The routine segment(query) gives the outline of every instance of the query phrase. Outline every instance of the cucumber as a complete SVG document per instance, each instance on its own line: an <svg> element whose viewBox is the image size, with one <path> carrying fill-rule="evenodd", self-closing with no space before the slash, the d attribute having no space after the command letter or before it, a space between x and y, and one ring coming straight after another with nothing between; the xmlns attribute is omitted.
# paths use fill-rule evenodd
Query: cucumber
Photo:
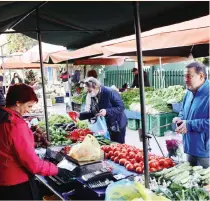
<svg viewBox="0 0 210 201"><path fill-rule="evenodd" d="M182 180L189 177L190 173L189 171L184 171L184 172L177 176L174 180L175 184L176 183L182 182L180 181Z"/></svg>
<svg viewBox="0 0 210 201"><path fill-rule="evenodd" d="M189 177L187 177L180 181L181 184L184 184L188 182L189 181Z"/></svg>
<svg viewBox="0 0 210 201"><path fill-rule="evenodd" d="M177 167L175 168L181 169L187 166L190 166L190 163L189 162L185 162L180 164L174 167Z"/></svg>
<svg viewBox="0 0 210 201"><path fill-rule="evenodd" d="M203 167L201 166L194 166L193 169L193 171L197 171L203 169Z"/></svg>
<svg viewBox="0 0 210 201"><path fill-rule="evenodd" d="M183 172L183 170L177 169L174 170L164 175L164 177L168 179L171 178L171 177L176 175L182 172Z"/></svg>
<svg viewBox="0 0 210 201"><path fill-rule="evenodd" d="M201 180L210 179L210 175L209 174L205 174L205 175L200 177Z"/></svg>
<svg viewBox="0 0 210 201"><path fill-rule="evenodd" d="M210 167L206 168L208 169L204 169L203 173L202 171L201 174L202 175L210 174Z"/></svg>
<svg viewBox="0 0 210 201"><path fill-rule="evenodd" d="M166 168L161 171L154 173L155 176L160 176L168 173L175 169L175 165L174 167L167 169Z"/></svg>

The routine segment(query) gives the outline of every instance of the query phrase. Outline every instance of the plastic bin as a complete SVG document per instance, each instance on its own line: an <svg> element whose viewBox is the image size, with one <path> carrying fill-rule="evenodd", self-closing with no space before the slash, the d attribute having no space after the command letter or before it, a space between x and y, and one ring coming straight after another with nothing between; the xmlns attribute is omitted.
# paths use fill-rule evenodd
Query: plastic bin
<svg viewBox="0 0 210 201"><path fill-rule="evenodd" d="M64 97L62 96L60 97L55 97L56 103L64 103Z"/></svg>
<svg viewBox="0 0 210 201"><path fill-rule="evenodd" d="M81 106L83 105L72 102L72 110L78 112L82 111L81 110Z"/></svg>
<svg viewBox="0 0 210 201"><path fill-rule="evenodd" d="M139 120L135 119L128 119L128 128L132 130L138 130L139 128Z"/></svg>
<svg viewBox="0 0 210 201"><path fill-rule="evenodd" d="M164 136L164 132L168 130L172 130L172 126L171 125L160 128L160 127L165 125L168 124L172 123L172 119L177 116L177 113L162 113L164 114L150 115L150 130L157 128L156 129L155 131L154 129L154 134L157 136Z"/></svg>

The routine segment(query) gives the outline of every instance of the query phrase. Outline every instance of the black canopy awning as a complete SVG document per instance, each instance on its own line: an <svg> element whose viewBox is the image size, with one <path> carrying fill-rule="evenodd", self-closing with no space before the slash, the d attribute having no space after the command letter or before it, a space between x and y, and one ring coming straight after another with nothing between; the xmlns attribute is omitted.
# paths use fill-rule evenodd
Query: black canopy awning
<svg viewBox="0 0 210 201"><path fill-rule="evenodd" d="M77 49L92 44L128 35L134 34L133 9L132 2L114 1L94 1L90 2L86 1L56 1L48 2L40 8L40 28L42 31L42 41L53 44L62 45L71 49ZM195 2L183 1L141 1L140 4L141 26L142 31L146 31L154 28L172 24L196 18L209 14L209 2L199 1ZM28 12L37 7L41 2L31 2L27 1L23 2L19 1L13 2L0 2L0 31L2 32L11 27ZM34 32L36 29L36 14L34 11L12 29L22 32L32 38L36 38L36 33ZM31 30L32 32L24 32L27 30Z"/></svg>

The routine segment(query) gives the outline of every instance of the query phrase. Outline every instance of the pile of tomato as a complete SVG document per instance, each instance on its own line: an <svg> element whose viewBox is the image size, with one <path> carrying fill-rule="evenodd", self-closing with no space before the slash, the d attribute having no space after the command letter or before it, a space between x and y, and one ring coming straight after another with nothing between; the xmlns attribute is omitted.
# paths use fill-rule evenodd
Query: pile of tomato
<svg viewBox="0 0 210 201"><path fill-rule="evenodd" d="M125 167L126 169L130 171L134 171L140 174L142 174L144 169L144 163L143 150L137 148L133 146L125 144L116 144L112 145L105 145L101 146L101 148L105 153L105 157L106 159L110 159L116 163L117 163ZM169 168L174 166L177 164L173 163L172 159L154 155L149 153L149 170L150 172L154 172L159 171L165 168Z"/></svg>

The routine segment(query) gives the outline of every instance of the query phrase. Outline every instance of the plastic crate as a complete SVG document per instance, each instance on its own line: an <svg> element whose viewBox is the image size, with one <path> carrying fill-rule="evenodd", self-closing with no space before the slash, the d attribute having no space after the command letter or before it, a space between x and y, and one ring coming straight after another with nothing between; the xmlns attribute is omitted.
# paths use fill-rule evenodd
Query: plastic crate
<svg viewBox="0 0 210 201"><path fill-rule="evenodd" d="M138 130L139 128L139 120L135 119L128 119L128 128L132 130Z"/></svg>
<svg viewBox="0 0 210 201"><path fill-rule="evenodd" d="M150 115L150 130L157 128L156 129L155 131L154 129L154 134L157 136L164 136L164 132L168 130L172 130L172 129L171 125L160 128L160 127L170 123L172 123L172 119L177 116L177 113L162 113L164 114Z"/></svg>
<svg viewBox="0 0 210 201"><path fill-rule="evenodd" d="M72 110L78 112L82 111L81 110L81 106L83 105L72 102Z"/></svg>
<svg viewBox="0 0 210 201"><path fill-rule="evenodd" d="M64 97L62 96L60 97L55 97L56 103L64 103Z"/></svg>

